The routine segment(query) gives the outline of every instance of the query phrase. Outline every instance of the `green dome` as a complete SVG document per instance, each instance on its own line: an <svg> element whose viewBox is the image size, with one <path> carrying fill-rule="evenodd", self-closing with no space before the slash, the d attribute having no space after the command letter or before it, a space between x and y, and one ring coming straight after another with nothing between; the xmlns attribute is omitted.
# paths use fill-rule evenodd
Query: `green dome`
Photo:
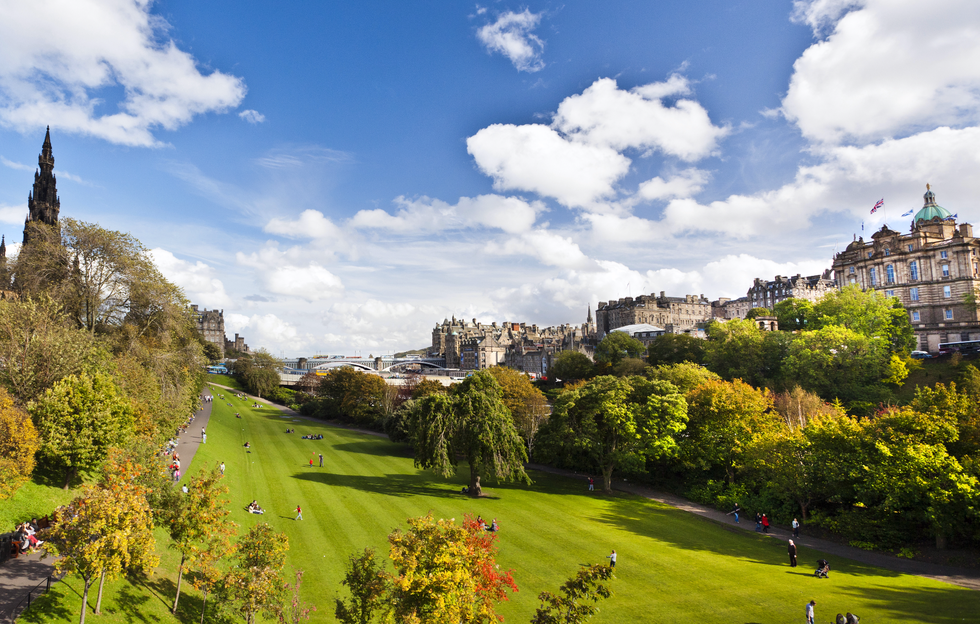
<svg viewBox="0 0 980 624"><path fill-rule="evenodd" d="M920 221L929 221L937 217L943 220L953 217L950 212L936 203L934 192L931 191L930 187L927 183L927 191L924 197L924 206L916 214L913 221L917 223Z"/></svg>

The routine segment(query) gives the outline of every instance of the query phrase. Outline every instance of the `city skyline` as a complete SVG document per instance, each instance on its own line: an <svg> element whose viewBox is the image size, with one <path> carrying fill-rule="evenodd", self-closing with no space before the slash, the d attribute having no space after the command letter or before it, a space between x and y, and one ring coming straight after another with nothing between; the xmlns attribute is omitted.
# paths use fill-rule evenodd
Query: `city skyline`
<svg viewBox="0 0 980 624"><path fill-rule="evenodd" d="M18 240L44 127L50 124L63 215L132 233L151 249L161 271L201 307L225 309L226 330L275 353L388 352L425 346L433 324L451 316L484 321L526 320L543 326L584 321L583 305L656 292L741 298L756 277L821 273L856 234L867 237L884 223L904 232L930 181L940 204L970 223L980 182L971 175L977 164L980 7L968 2L837 1L659 6L626 2L597 5L428 3L423 7L308 2L266 11L224 1L201 6L127 0L0 5L0 228L9 242ZM869 213L881 197L885 209Z"/></svg>

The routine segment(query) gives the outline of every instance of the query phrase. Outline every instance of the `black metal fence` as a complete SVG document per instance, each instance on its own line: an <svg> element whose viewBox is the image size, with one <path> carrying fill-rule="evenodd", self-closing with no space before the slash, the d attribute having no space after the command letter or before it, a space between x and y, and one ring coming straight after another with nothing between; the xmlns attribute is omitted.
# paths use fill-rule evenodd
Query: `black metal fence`
<svg viewBox="0 0 980 624"><path fill-rule="evenodd" d="M2 620L3 624L13 624L19 615L31 605L32 601L50 590L51 586L61 580L61 578L53 575L51 575L27 592L20 602L14 605L13 609L8 613L4 615Z"/></svg>

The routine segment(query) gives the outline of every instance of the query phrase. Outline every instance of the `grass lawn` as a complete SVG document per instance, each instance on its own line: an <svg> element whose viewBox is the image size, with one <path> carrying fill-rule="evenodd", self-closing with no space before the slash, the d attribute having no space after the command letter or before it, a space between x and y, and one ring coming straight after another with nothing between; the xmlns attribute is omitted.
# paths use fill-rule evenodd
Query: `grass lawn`
<svg viewBox="0 0 980 624"><path fill-rule="evenodd" d="M499 520L499 564L512 569L520 590L498 609L509 622L527 622L538 604L537 595L544 590L554 590L584 564L603 561L612 548L620 554L612 598L602 603L594 622L776 623L802 621L804 603L815 598L819 622L831 622L837 612L855 611L865 622L975 622L980 611L980 593L834 558L830 580L814 579L813 564L822 554L801 548L799 568L788 567L784 542L723 526L648 500L623 494L590 496L582 481L533 472L534 486L486 485L487 499L473 500L456 493L467 480L465 472L449 482L415 469L405 448L377 437L284 416L273 408L256 409L225 391L226 400L214 400L207 444L201 447L188 474L222 461L227 465L225 480L231 491L232 518L244 528L263 521L288 534L290 546L287 568L304 569L303 598L319 606L312 621L333 622L333 598L340 595L343 565L349 554L371 545L386 555L386 534L409 518L432 512L436 517L460 519L467 512ZM99 623L174 622L165 605L172 600L174 553L165 552L161 572L145 584L111 583ZM77 619L79 582L71 581L37 603L22 619L28 623ZM192 590L180 600L184 608L175 620L189 624L199 617L200 598ZM254 498L268 511L264 516L246 514L243 507ZM323 441L302 440L306 433L323 433ZM302 505L304 520L294 522L296 504ZM325 466L319 469L316 454L324 453ZM252 444L251 454L242 447L245 440Z"/></svg>
<svg viewBox="0 0 980 624"><path fill-rule="evenodd" d="M62 486L63 480L63 475L46 474L39 469L34 472L33 478L16 491L11 498L0 501L0 533L12 530L16 524L35 518L40 518L51 513L58 507L69 502L76 493L75 489L64 490Z"/></svg>

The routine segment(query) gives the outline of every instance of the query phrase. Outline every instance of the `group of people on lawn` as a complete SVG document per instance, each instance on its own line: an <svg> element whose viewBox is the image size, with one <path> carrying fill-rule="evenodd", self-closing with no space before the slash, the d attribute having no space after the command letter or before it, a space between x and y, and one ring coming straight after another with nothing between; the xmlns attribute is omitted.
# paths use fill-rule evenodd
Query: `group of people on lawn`
<svg viewBox="0 0 980 624"><path fill-rule="evenodd" d="M29 552L43 545L44 541L37 538L36 534L39 529L38 519L34 518L29 522L24 522L16 527L14 540L17 545L20 552L25 553Z"/></svg>

